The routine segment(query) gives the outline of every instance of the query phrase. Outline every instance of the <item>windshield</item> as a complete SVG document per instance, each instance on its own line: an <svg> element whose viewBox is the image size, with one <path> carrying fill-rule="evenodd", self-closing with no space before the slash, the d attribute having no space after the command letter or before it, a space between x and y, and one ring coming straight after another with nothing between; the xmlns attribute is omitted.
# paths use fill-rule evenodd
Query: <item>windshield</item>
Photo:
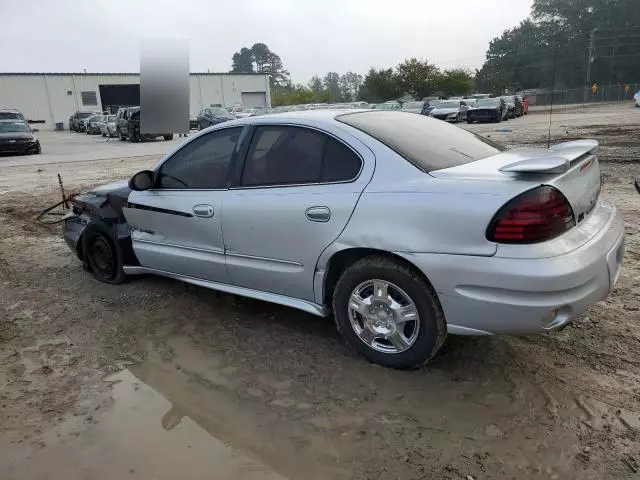
<svg viewBox="0 0 640 480"><path fill-rule="evenodd" d="M22 118L20 114L16 112L0 112L0 119L20 119Z"/></svg>
<svg viewBox="0 0 640 480"><path fill-rule="evenodd" d="M437 105L437 108L459 108L460 106L460 102L458 101L443 101Z"/></svg>
<svg viewBox="0 0 640 480"><path fill-rule="evenodd" d="M116 116L114 115L109 115L107 118L107 122L109 123L117 121L116 120Z"/></svg>
<svg viewBox="0 0 640 480"><path fill-rule="evenodd" d="M506 101L504 102L509 102L513 103L515 101L513 96L507 96L502 98Z"/></svg>
<svg viewBox="0 0 640 480"><path fill-rule="evenodd" d="M378 111L346 114L336 117L337 120L360 130L391 148L417 167L425 172L461 165L500 153L502 148L471 132L425 116L406 112Z"/></svg>
<svg viewBox="0 0 640 480"><path fill-rule="evenodd" d="M233 118L233 116L226 110L222 108L218 107L212 107L210 109L213 115L226 118Z"/></svg>
<svg viewBox="0 0 640 480"><path fill-rule="evenodd" d="M78 117L82 119L86 119L87 118L95 115L95 112L82 112L78 114Z"/></svg>
<svg viewBox="0 0 640 480"><path fill-rule="evenodd" d="M500 105L500 103L499 99L481 99L477 100L476 105L478 107L486 107L484 106L496 107Z"/></svg>
<svg viewBox="0 0 640 480"><path fill-rule="evenodd" d="M30 133L31 131L30 127L26 123L22 122L0 122L0 133L22 132L26 133Z"/></svg>

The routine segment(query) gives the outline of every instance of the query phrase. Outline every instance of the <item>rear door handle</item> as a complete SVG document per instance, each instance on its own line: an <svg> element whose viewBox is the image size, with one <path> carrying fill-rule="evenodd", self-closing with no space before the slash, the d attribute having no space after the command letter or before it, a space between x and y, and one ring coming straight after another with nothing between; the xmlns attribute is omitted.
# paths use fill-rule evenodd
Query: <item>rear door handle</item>
<svg viewBox="0 0 640 480"><path fill-rule="evenodd" d="M306 210L305 214L308 220L316 222L328 222L330 218L330 209L325 206L314 206L316 207L311 207Z"/></svg>
<svg viewBox="0 0 640 480"><path fill-rule="evenodd" d="M209 218L214 216L214 210L213 206L205 204L198 204L200 205L195 205L193 208L193 212L195 216Z"/></svg>

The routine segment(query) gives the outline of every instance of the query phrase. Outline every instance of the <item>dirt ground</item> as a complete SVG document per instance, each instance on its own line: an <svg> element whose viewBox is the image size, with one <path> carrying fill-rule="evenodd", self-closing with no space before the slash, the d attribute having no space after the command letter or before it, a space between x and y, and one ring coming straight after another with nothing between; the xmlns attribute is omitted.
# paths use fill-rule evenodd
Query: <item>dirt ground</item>
<svg viewBox="0 0 640 480"><path fill-rule="evenodd" d="M87 274L63 242L58 227L45 227L33 222L33 214L58 198L56 173L61 174L69 191L79 191L113 180L122 179L154 163L156 156L3 167L0 159L0 303L0 473L1 479L277 479L640 479L640 239L638 209L640 197L632 185L633 178L640 175L640 111L625 105L564 111L553 118L552 139L593 137L600 140L604 197L617 205L626 219L627 247L624 268L613 295L590 309L581 320L560 332L540 336L486 338L450 337L439 355L423 370L393 372L350 355L336 333L331 319L322 319L284 307L220 293L166 279L143 277L119 286L102 285ZM503 124L464 126L508 145L546 143L548 115L532 114Z"/></svg>

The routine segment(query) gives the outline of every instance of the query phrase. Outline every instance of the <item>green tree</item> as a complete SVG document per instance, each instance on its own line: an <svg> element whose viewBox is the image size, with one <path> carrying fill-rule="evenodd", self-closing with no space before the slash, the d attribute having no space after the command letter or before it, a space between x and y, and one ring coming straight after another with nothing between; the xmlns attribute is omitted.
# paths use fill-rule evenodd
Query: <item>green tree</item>
<svg viewBox="0 0 640 480"><path fill-rule="evenodd" d="M440 78L439 85L440 90L447 96L464 95L472 92L474 88L474 75L469 71L462 68L457 68L455 69L445 70Z"/></svg>
<svg viewBox="0 0 640 480"><path fill-rule="evenodd" d="M323 83L324 89L328 92L329 102L333 103L342 102L343 98L340 81L340 75L335 72L328 72L323 79Z"/></svg>
<svg viewBox="0 0 640 480"><path fill-rule="evenodd" d="M391 68L378 70L371 68L364 78L361 86L359 90L358 98L368 102L382 102L400 97L403 93L398 76Z"/></svg>
<svg viewBox="0 0 640 480"><path fill-rule="evenodd" d="M231 73L253 73L255 72L253 64L253 55L251 49L244 47L240 51L233 54L232 59L232 66Z"/></svg>
<svg viewBox="0 0 640 480"><path fill-rule="evenodd" d="M440 71L435 65L431 65L426 61L421 61L415 58L411 58L406 60L397 66L397 77L403 92L411 95L415 98L420 99L430 94L438 89L438 81L440 77Z"/></svg>
<svg viewBox="0 0 640 480"><path fill-rule="evenodd" d="M485 63L476 76L477 87L485 90L493 87L514 89L548 87L555 81L552 77L556 71L556 85L560 87L582 87L594 82L603 84L640 82L640 13L637 0L534 0L530 17L491 41ZM590 79L586 79L589 62L591 64ZM591 56L588 51L593 37Z"/></svg>
<svg viewBox="0 0 640 480"><path fill-rule="evenodd" d="M268 75L272 86L277 87L284 87L290 83L290 79L289 72L284 67L281 58L275 53L270 50L266 44L262 43L256 43L250 48L243 47L240 51L233 54L232 59L232 68L231 72L238 73L249 73L254 72L263 73Z"/></svg>
<svg viewBox="0 0 640 480"><path fill-rule="evenodd" d="M341 96L344 101L354 101L357 99L359 90L363 82L363 76L359 74L349 71L340 77L339 85L340 85Z"/></svg>
<svg viewBox="0 0 640 480"><path fill-rule="evenodd" d="M315 93L318 95L322 94L324 91L324 87L322 79L318 76L316 75L311 78L311 79L308 84L309 89L310 89Z"/></svg>

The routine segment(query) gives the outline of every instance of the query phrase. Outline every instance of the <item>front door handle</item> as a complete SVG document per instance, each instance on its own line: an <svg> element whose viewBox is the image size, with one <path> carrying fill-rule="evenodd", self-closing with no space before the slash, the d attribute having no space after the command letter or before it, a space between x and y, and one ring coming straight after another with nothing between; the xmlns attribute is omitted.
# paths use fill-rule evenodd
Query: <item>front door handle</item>
<svg viewBox="0 0 640 480"><path fill-rule="evenodd" d="M305 214L308 220L316 222L328 222L330 218L330 209L325 206L314 206L316 207L311 207L306 210Z"/></svg>
<svg viewBox="0 0 640 480"><path fill-rule="evenodd" d="M193 208L193 212L195 216L209 218L214 216L214 210L213 206L205 204L198 204L200 205L195 205Z"/></svg>

